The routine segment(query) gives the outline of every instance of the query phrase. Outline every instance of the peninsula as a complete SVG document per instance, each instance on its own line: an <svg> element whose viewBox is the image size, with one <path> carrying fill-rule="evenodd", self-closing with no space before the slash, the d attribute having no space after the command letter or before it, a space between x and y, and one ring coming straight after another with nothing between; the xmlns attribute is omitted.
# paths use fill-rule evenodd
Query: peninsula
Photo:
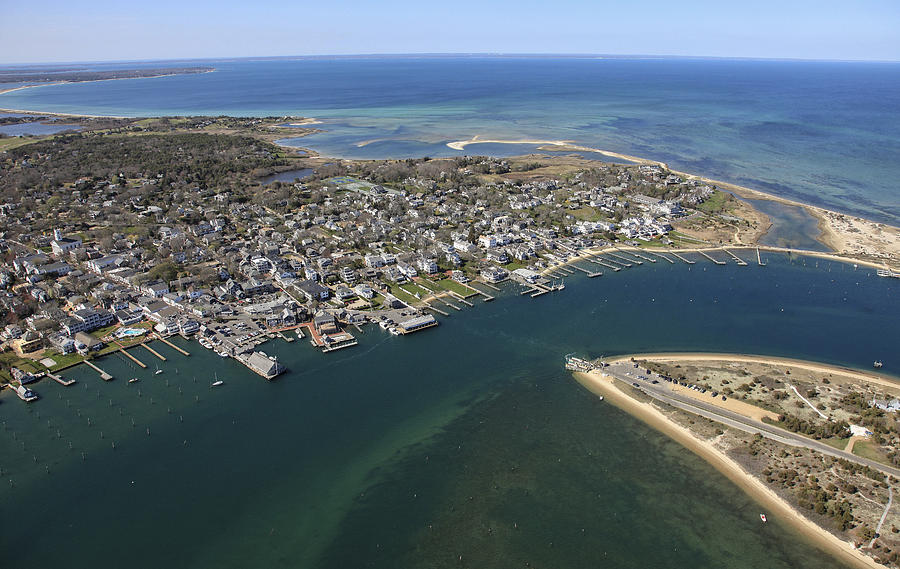
<svg viewBox="0 0 900 569"><path fill-rule="evenodd" d="M686 353L621 356L592 363L570 357L567 366L583 386L676 440L712 464L765 506L767 519L785 519L833 554L856 567L898 566L900 539L900 512L893 508L893 486L900 475L895 412L900 383L881 375L816 363L761 356Z"/></svg>

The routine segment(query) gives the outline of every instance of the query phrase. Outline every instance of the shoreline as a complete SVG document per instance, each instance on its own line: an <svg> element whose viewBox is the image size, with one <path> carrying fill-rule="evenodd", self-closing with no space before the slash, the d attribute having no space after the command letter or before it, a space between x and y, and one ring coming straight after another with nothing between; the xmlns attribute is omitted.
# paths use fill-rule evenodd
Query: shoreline
<svg viewBox="0 0 900 569"><path fill-rule="evenodd" d="M893 382L888 374L865 371L843 366L814 362L786 357L749 354L704 352L649 352L614 356L603 359L608 362L615 362L626 361L631 359L673 362L684 361L722 361L756 363L772 365L787 365L815 372L840 374L864 381L895 389L900 389L900 377Z"/></svg>
<svg viewBox="0 0 900 569"><path fill-rule="evenodd" d="M617 387L611 380L603 378L596 369L591 373L573 372L577 382L594 394L602 396L615 406L659 431L696 454L745 492L768 509L767 516L779 516L825 552L854 567L871 569L884 567L857 550L852 544L823 529L810 520L711 443L700 439L684 427L676 423L651 404L638 401Z"/></svg>
<svg viewBox="0 0 900 569"><path fill-rule="evenodd" d="M874 269L892 269L890 265L883 263L841 255L834 252L826 252L761 245L740 244L742 245L730 245L678 248L642 248L630 246L610 246L596 247L585 249L583 254L579 254L568 259L564 262L551 265L541 271L540 275L545 275L557 268L567 266L586 259L589 256L613 252L625 252L634 251L656 253L691 253L719 251L725 249L745 249L754 250L758 248L761 252L796 254L801 256L819 258L832 261L862 266Z"/></svg>

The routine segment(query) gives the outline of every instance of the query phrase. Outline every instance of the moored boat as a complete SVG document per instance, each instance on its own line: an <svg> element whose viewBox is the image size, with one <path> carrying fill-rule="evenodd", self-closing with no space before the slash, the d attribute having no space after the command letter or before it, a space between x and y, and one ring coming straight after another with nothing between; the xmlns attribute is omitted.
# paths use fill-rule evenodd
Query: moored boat
<svg viewBox="0 0 900 569"><path fill-rule="evenodd" d="M767 522L767 518L765 514L761 513L760 514L760 518L763 523L765 523Z"/></svg>

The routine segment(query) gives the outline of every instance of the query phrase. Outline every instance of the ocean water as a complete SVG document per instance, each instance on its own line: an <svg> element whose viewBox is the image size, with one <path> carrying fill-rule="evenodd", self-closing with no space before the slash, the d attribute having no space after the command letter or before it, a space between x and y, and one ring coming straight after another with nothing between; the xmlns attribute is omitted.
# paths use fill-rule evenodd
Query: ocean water
<svg viewBox="0 0 900 569"><path fill-rule="evenodd" d="M900 216L900 190L894 170L900 159L900 63L873 63L647 59L486 57L367 58L193 62L213 64L218 71L209 74L37 87L0 95L0 107L76 113L138 116L187 114L298 115L321 118L323 133L286 143L309 147L331 157L372 158L474 154L510 155L534 150L533 145L472 145L463 152L449 149L445 143L478 135L482 138L560 140L664 161L674 168L750 186L784 197L894 224Z"/></svg>
<svg viewBox="0 0 900 569"><path fill-rule="evenodd" d="M262 347L291 370L271 384L189 341L175 340L193 354L186 358L165 345L153 345L169 359L160 363L142 348L132 352L150 366L142 371L117 354L96 362L117 378L105 384L85 365L65 372L79 382L67 388L43 380L33 387L43 398L28 406L6 392L0 396L0 517L6 530L0 536L4 569L107 566L158 567L521 567L525 565L578 569L591 566L628 567L839 568L778 518L760 525L759 506L713 469L671 441L583 390L563 368L563 355L573 351L585 356L663 350L729 351L799 357L866 369L874 359L884 359L884 372L900 377L897 282L847 264L770 254L767 266L717 266L698 257L695 266L657 262L592 279L573 275L563 292L531 299L509 285L497 300L455 312L438 327L403 338L367 327L359 346L330 354L317 353L306 341L272 341ZM215 376L227 382L218 389L208 387ZM152 375L158 362L165 373Z"/></svg>

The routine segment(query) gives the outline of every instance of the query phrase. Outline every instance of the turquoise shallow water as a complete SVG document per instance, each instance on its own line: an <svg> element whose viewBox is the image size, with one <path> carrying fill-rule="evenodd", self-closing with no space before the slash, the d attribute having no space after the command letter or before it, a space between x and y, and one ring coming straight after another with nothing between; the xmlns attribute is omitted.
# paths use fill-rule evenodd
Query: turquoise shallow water
<svg viewBox="0 0 900 569"><path fill-rule="evenodd" d="M325 132L293 142L333 157L372 158L474 154L512 155L532 150L531 146L471 146L464 152L450 150L445 143L480 135L484 138L572 140L583 145L661 160L675 168L749 186L781 196L897 225L900 214L900 189L893 169L900 159L900 63L868 63L647 59L466 57L209 61L218 71L206 74L38 87L0 95L1 107L77 113L140 116L165 114L300 115L323 118Z"/></svg>
<svg viewBox="0 0 900 569"><path fill-rule="evenodd" d="M117 379L105 384L85 365L65 373L79 381L69 389L43 380L34 387L43 398L28 406L6 393L0 398L0 518L8 530L0 534L4 568L117 566L152 567L460 567L501 567L542 566L565 567L838 567L777 519L761 527L758 506L712 469L679 446L587 393L562 369L562 355L574 351L587 356L657 350L729 351L790 356L864 368L883 358L887 374L900 375L897 282L845 264L773 255L766 267L655 264L592 279L572 277L563 293L531 299L513 291L443 320L440 327L400 339L371 328L360 336L360 346L327 355L315 352L306 342L271 342L263 348L291 369L271 384L189 342L177 341L193 353L187 359L165 345L153 346L169 358L158 377L114 355L97 362ZM140 349L134 354L154 368L150 353ZM215 374L227 383L219 389L208 388Z"/></svg>

